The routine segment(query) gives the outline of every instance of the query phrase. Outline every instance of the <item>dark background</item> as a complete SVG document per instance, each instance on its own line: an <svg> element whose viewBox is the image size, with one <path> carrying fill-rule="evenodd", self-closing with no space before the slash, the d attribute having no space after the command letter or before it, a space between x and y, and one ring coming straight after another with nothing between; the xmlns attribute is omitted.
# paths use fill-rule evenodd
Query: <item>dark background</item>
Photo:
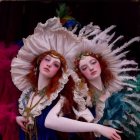
<svg viewBox="0 0 140 140"><path fill-rule="evenodd" d="M140 0L62 0L51 0L21 1L23 0L17 1L5 1L5 0L0 2L0 41L4 41L7 45L6 47L8 47L10 43L17 42L15 43L19 42L23 39L21 38L25 38L29 35L32 34L38 22L42 22L43 23L49 18L56 16L56 10L59 6L59 4L65 2L70 8L72 12L72 16L83 25L87 24L92 21L93 23L98 25L103 29L107 28L108 27L113 24L113 25L117 25L116 29L115 30L117 35L124 35L126 41L136 36L140 36ZM129 47L131 51L127 56L127 57L135 59L139 64L139 68L140 66L140 43L135 43ZM1 136L0 139L1 140Z"/></svg>
<svg viewBox="0 0 140 140"><path fill-rule="evenodd" d="M113 25L117 25L116 29L115 30L117 35L124 35L125 39L125 42L126 41L136 36L140 36L140 0L62 0L51 0L21 1L23 0L17 1L5 1L5 0L0 2L0 41L4 41L7 45L6 47L10 46L8 44L15 42L19 42L24 38L33 33L33 31L39 21L43 23L49 18L56 16L56 10L59 6L59 4L65 2L70 8L72 12L72 16L83 25L87 24L92 21L93 23L98 25L103 29L104 29L113 24ZM140 66L140 43L135 43L129 47L131 51L127 56L127 57L135 59L139 64L139 68Z"/></svg>
<svg viewBox="0 0 140 140"><path fill-rule="evenodd" d="M25 38L30 34L32 34L34 29L39 21L43 23L49 18L56 16L56 10L59 6L59 4L65 2L70 8L72 12L72 16L83 25L87 24L92 21L94 24L98 24L101 28L102 29L104 29L113 24L117 26L115 30L117 33L117 35L124 35L126 41L136 36L140 36L140 1L136 0L80 0L42 0L38 1L4 1L0 2L0 41L4 41L7 43L15 42L19 41L23 38ZM140 43L135 43L128 48L132 50L127 57L131 57L135 59L139 64L140 62L140 57L139 59L140 51Z"/></svg>

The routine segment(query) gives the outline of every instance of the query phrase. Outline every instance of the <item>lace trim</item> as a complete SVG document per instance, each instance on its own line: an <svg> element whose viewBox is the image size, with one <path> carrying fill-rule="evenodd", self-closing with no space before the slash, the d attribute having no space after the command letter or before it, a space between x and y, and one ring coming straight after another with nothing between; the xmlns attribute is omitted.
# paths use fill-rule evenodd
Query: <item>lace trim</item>
<svg viewBox="0 0 140 140"><path fill-rule="evenodd" d="M72 70L70 72L73 79L76 84L75 88L73 92L74 92L74 99L73 97L74 101L78 104L78 111L84 111L86 108L86 106L92 106L92 104L90 96L87 95L89 94L87 94L89 90L86 83L83 83L85 84L81 86L83 87L80 86L81 80L78 76L77 73Z"/></svg>
<svg viewBox="0 0 140 140"><path fill-rule="evenodd" d="M99 101L96 105L96 115L95 122L97 122L102 118L104 111L105 106L105 102Z"/></svg>
<svg viewBox="0 0 140 140"><path fill-rule="evenodd" d="M44 109L48 106L51 105L52 101L56 99L58 96L58 95L60 92L64 87L64 86L67 82L68 81L69 73L63 73L62 77L59 79L59 87L55 92L51 94L50 98L48 99L46 95L39 104L31 111L32 115L32 117L35 117L40 115L43 109ZM31 88L29 89L28 89L24 91L23 92L20 97L19 100L19 112L22 116L23 115L25 107L26 107L28 100L33 93L32 90L32 88Z"/></svg>

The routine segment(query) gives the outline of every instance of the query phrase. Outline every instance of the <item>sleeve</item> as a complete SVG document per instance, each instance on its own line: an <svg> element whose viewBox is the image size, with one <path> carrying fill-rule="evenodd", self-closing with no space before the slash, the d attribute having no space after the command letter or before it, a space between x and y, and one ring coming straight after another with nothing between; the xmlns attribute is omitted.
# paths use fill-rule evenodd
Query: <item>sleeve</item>
<svg viewBox="0 0 140 140"><path fill-rule="evenodd" d="M140 104L140 98L139 93L127 91L123 90L125 91L117 92L119 93L114 93L107 101L105 107L104 113L103 116L99 122L100 124L107 125L113 127L122 131L124 135L130 139L132 139L139 140L140 136L139 137L140 131L140 112L139 108Z"/></svg>

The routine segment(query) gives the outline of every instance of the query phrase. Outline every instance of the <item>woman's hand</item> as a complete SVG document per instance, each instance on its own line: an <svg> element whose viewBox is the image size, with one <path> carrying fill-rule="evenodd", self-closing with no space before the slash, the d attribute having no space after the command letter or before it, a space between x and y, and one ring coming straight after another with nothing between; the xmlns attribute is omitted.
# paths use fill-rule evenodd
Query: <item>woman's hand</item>
<svg viewBox="0 0 140 140"><path fill-rule="evenodd" d="M28 121L25 117L21 116L17 116L16 119L17 124L20 126L23 131L27 132L26 127L26 123L27 125Z"/></svg>
<svg viewBox="0 0 140 140"><path fill-rule="evenodd" d="M117 133L122 133L122 132L110 127L105 126L101 125L100 124L98 128L97 126L97 133L99 133L104 136L110 139L111 140L121 140L121 138L119 134Z"/></svg>

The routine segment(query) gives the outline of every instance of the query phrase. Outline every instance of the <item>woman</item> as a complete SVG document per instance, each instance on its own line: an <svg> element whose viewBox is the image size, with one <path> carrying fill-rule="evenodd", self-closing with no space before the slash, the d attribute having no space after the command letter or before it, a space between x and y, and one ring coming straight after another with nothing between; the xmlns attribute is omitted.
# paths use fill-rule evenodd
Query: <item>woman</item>
<svg viewBox="0 0 140 140"><path fill-rule="evenodd" d="M59 138L55 130L65 132L98 132L107 137L111 139L120 140L120 136L117 134L118 130L97 124L82 122L66 118L68 116L69 118L69 113L73 112L74 104L72 90L74 88L73 84L69 85L68 81L69 73L66 64L65 58L67 58L70 54L74 52L74 46L77 45L73 36L70 32L63 28L58 18L53 18L48 20L45 24L40 23L36 28L34 34L30 36L24 40L24 46L20 50L16 58L13 59L12 63L12 67L11 71L14 84L23 92L19 100L19 111L20 115L16 117L16 121L25 133L21 132L20 135L20 139L28 139L32 140L36 139L49 140L55 140L59 139ZM90 117L90 113L87 109L86 111ZM71 90L65 90L69 88Z"/></svg>
<svg viewBox="0 0 140 140"><path fill-rule="evenodd" d="M139 100L138 95L135 91L135 86L129 82L137 79L127 73L133 71L138 71L137 67L137 63L131 60L128 60L124 57L127 52L123 52L124 48L125 48L135 41L139 41L140 38L135 38L126 43L119 48L114 49L116 41L120 39L120 37L116 39L113 43L109 43L113 36L108 34L109 28L102 32L100 29L95 29L91 24L83 28L85 33L87 37L91 36L86 33L88 31L91 35L96 34L96 36L92 36L92 40L87 38L83 40L83 44L77 48L77 53L69 59L74 62L72 67L75 67L76 72L81 80L82 83L87 83L89 90L89 94L80 96L87 100L85 100L87 107L88 105L95 118L94 121L100 123L114 127L123 131L126 136L132 139L136 139L136 135L139 125L139 113L137 113L139 110L136 100L133 99L136 98ZM104 106L106 101L106 107ZM130 94L132 96L130 99Z"/></svg>

